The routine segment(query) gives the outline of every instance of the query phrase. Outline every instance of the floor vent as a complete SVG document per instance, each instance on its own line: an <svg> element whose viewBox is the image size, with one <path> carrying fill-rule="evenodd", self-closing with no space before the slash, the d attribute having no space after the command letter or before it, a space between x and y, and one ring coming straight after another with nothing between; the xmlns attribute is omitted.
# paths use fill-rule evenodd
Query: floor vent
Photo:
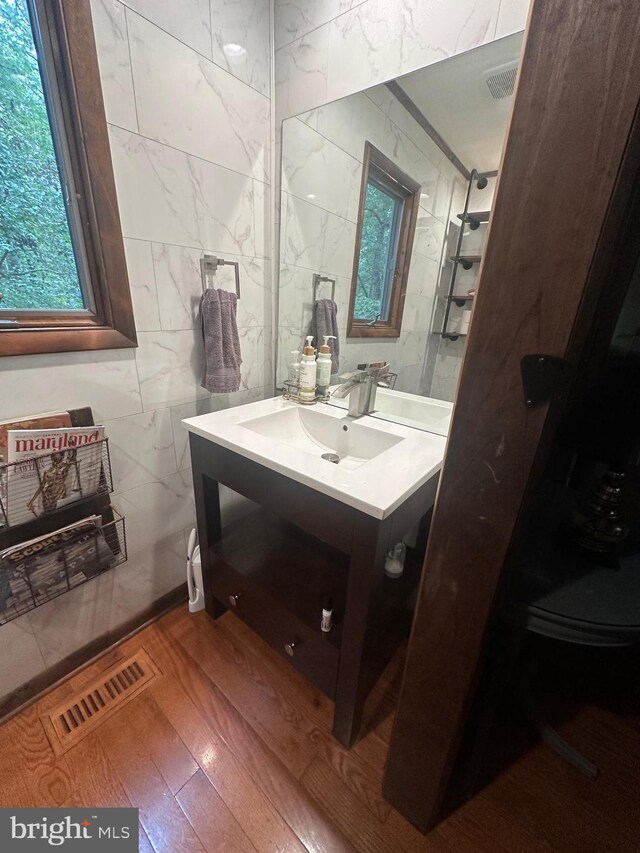
<svg viewBox="0 0 640 853"><path fill-rule="evenodd" d="M140 649L138 652L105 671L91 683L85 686L73 696L67 698L41 718L54 752L59 755L67 751L146 688L161 673L144 649Z"/></svg>

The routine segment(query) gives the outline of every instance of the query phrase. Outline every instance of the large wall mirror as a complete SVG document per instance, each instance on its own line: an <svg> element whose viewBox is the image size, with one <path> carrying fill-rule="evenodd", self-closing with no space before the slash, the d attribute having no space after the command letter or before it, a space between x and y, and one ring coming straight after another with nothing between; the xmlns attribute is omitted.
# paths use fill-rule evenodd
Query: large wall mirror
<svg viewBox="0 0 640 853"><path fill-rule="evenodd" d="M282 128L281 208L277 384L281 385L307 334L336 333L333 384L362 364L389 363L388 388L378 388L375 416L446 434L475 297L477 278L510 110L523 33L517 33L284 121ZM332 403L345 406L348 401L331 398Z"/></svg>

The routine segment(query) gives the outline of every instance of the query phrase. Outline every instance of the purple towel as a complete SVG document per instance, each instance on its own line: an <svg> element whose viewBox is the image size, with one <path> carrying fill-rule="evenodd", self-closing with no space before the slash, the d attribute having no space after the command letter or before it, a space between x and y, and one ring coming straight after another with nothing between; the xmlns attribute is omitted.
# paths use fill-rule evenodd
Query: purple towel
<svg viewBox="0 0 640 853"><path fill-rule="evenodd" d="M205 362L201 386L211 393L226 393L239 390L240 382L240 366L242 362L236 317L237 303L237 294L222 290L209 288L205 291L200 304L200 313L205 354Z"/></svg>
<svg viewBox="0 0 640 853"><path fill-rule="evenodd" d="M324 298L315 301L309 332L314 338L313 344L317 350L324 342L323 335L334 335L336 340L330 340L332 367L331 374L339 373L339 354L340 350L338 333L337 310L336 304L332 299Z"/></svg>

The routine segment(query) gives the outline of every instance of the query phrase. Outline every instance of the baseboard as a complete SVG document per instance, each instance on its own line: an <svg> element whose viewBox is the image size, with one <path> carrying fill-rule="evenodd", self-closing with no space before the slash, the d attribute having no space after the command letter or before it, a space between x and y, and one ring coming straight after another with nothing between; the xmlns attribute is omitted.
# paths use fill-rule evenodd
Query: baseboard
<svg viewBox="0 0 640 853"><path fill-rule="evenodd" d="M177 606L187 601L188 597L186 583L166 594L135 616L125 622L115 630L103 634L24 684L0 700L0 723L6 722L9 718L15 715L53 689L64 679L86 667L107 650L119 644Z"/></svg>

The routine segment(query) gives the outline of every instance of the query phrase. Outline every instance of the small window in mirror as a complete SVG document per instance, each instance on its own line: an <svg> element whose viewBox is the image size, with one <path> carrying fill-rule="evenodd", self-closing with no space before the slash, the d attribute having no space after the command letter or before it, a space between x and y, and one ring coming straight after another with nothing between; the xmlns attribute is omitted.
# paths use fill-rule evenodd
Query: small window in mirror
<svg viewBox="0 0 640 853"><path fill-rule="evenodd" d="M367 141L364 153L362 179L347 333L348 337L399 337L419 200L420 185L402 171L387 157Z"/></svg>

